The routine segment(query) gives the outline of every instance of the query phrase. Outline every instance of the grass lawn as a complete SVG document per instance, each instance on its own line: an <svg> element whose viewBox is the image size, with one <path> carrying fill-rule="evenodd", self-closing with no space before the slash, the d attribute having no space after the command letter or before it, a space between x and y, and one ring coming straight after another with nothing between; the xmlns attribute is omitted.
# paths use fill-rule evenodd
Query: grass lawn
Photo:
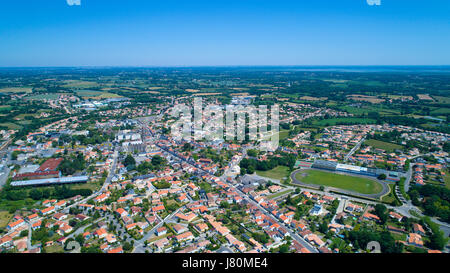
<svg viewBox="0 0 450 273"><path fill-rule="evenodd" d="M6 210L10 211L11 210L15 211L21 209L30 209L35 206L36 202L37 201L30 199L32 198L26 198L26 199L14 201L3 199L4 200L0 200L0 210Z"/></svg>
<svg viewBox="0 0 450 273"><path fill-rule="evenodd" d="M444 179L445 185L447 189L450 189L450 172L446 171L445 174Z"/></svg>
<svg viewBox="0 0 450 273"><path fill-rule="evenodd" d="M282 130L284 131L280 131L279 134L279 140L283 140L287 138L288 138L289 134L289 130Z"/></svg>
<svg viewBox="0 0 450 273"><path fill-rule="evenodd" d="M203 183L199 183L199 185L201 189L205 190L206 193L208 193L212 191L212 187L211 184L210 184L206 182L201 182Z"/></svg>
<svg viewBox="0 0 450 273"><path fill-rule="evenodd" d="M55 244L51 246L45 247L46 253L63 253L64 251L63 247L60 245L56 243Z"/></svg>
<svg viewBox="0 0 450 273"><path fill-rule="evenodd" d="M395 189L395 185L393 184L389 184L390 189L390 193L387 195L383 197L381 201L385 203L390 204L396 200L395 193L394 194Z"/></svg>
<svg viewBox="0 0 450 273"><path fill-rule="evenodd" d="M365 144L370 146L374 148L382 149L388 152L392 152L397 149L402 150L403 148L403 146L395 144L377 140L373 139L371 139L366 141L365 140Z"/></svg>
<svg viewBox="0 0 450 273"><path fill-rule="evenodd" d="M290 190L281 191L272 195L270 195L266 198L271 199L278 197L282 195L287 194L293 191L293 189L288 189Z"/></svg>
<svg viewBox="0 0 450 273"><path fill-rule="evenodd" d="M358 177L348 175L344 175L328 172L316 170L306 170L296 174L296 179L307 184L311 184L328 186L342 189L347 190L353 191L364 194L375 194L381 192L382 186L374 180Z"/></svg>
<svg viewBox="0 0 450 273"><path fill-rule="evenodd" d="M8 224L11 219L13 215L6 211L0 211L0 228L4 228Z"/></svg>
<svg viewBox="0 0 450 273"><path fill-rule="evenodd" d="M70 188L75 190L76 189L89 189L93 191L95 191L101 188L102 185L103 184L98 181L94 182L92 182L76 184L71 185L71 187Z"/></svg>
<svg viewBox="0 0 450 273"><path fill-rule="evenodd" d="M271 170L267 171L256 171L256 174L260 176L269 178L274 179L280 180L285 177L289 177L289 168L285 166L277 166L277 167Z"/></svg>
<svg viewBox="0 0 450 273"><path fill-rule="evenodd" d="M165 238L173 234L170 232L167 233L163 235L150 237L147 241L149 244L163 238Z"/></svg>

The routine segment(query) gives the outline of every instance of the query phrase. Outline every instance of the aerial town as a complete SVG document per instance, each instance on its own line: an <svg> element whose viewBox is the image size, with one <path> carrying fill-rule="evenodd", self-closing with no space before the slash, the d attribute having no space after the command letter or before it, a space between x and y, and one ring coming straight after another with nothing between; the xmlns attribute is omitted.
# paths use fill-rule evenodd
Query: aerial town
<svg viewBox="0 0 450 273"><path fill-rule="evenodd" d="M344 102L337 106L333 93L304 94L294 89L302 77L313 77L308 73L291 72L286 82L269 75L261 82L238 70L216 72L212 71L145 71L145 81L140 75L142 71L105 71L92 69L81 76L56 70L46 75L31 73L23 87L21 76L12 72L0 72L1 111L0 222L0 253L352 253L372 252L367 243L377 241L383 253L449 253L448 236L450 231L449 194L450 185L449 162L449 98L441 94L414 94L402 96L343 93ZM232 140L222 135L214 138L184 139L173 133L173 125L180 118L171 111L181 105L192 106L195 98L202 98L204 107L279 105L279 127L277 148L270 150L259 149L265 138L261 132L256 139ZM211 127L200 126L201 136L211 133ZM250 118L248 128L258 127ZM203 117L202 123L208 123L208 117Z"/></svg>

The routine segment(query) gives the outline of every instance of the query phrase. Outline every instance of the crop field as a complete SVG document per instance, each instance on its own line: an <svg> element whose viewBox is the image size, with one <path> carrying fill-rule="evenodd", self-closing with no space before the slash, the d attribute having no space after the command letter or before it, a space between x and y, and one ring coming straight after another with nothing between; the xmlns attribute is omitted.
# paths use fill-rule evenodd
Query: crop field
<svg viewBox="0 0 450 273"><path fill-rule="evenodd" d="M372 179L359 177L348 175L337 174L335 173L317 170L306 170L296 174L295 178L300 181L307 184L321 185L326 186L352 191L364 194L376 194L382 192L382 185Z"/></svg>
<svg viewBox="0 0 450 273"><path fill-rule="evenodd" d="M363 101L373 103L381 103L385 101L384 99L373 96L361 95L350 95L346 97L352 100L359 101Z"/></svg>
<svg viewBox="0 0 450 273"><path fill-rule="evenodd" d="M22 128L23 127L19 125L14 123L9 122L7 123L0 123L0 127L3 127L8 129L9 130L18 130Z"/></svg>
<svg viewBox="0 0 450 273"><path fill-rule="evenodd" d="M33 100L55 100L59 98L59 96L63 93L51 93L47 94L42 94L30 95L26 97L26 99Z"/></svg>
<svg viewBox="0 0 450 273"><path fill-rule="evenodd" d="M77 95L83 97L83 98L96 99L97 99L118 98L122 96L116 94L107 92L91 90L81 90L76 92Z"/></svg>
<svg viewBox="0 0 450 273"><path fill-rule="evenodd" d="M85 81L79 80L67 80L63 86L62 87L78 89L89 88L96 87L100 85L96 82Z"/></svg>
<svg viewBox="0 0 450 273"><path fill-rule="evenodd" d="M30 93L32 92L32 88L30 87L9 87L7 88L0 88L0 93Z"/></svg>

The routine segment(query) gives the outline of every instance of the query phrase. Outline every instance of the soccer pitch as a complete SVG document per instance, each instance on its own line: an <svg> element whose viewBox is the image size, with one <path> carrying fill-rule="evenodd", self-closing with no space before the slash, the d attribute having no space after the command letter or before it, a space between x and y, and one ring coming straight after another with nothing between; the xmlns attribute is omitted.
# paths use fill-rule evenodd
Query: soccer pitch
<svg viewBox="0 0 450 273"><path fill-rule="evenodd" d="M348 175L343 175L324 171L310 169L298 173L294 176L297 180L307 184L321 185L331 187L352 191L364 194L379 194L382 190L382 185L378 182L371 179Z"/></svg>

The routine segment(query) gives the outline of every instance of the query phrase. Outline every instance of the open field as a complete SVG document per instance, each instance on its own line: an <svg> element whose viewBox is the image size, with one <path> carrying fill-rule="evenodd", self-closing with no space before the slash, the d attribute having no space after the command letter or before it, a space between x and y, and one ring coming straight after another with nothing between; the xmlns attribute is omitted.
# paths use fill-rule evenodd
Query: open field
<svg viewBox="0 0 450 273"><path fill-rule="evenodd" d="M419 94L417 95L420 100L427 100L434 101L434 99L428 94Z"/></svg>
<svg viewBox="0 0 450 273"><path fill-rule="evenodd" d="M271 170L267 171L256 171L256 175L257 174L260 176L269 178L274 179L280 180L284 178L289 176L289 168L285 166L277 166L277 167Z"/></svg>
<svg viewBox="0 0 450 273"><path fill-rule="evenodd" d="M63 83L65 83L62 87L78 89L77 88L83 89L81 88L90 88L99 86L100 85L96 82L85 81L77 80L68 80Z"/></svg>
<svg viewBox="0 0 450 273"><path fill-rule="evenodd" d="M433 115L445 115L450 114L450 109L448 108L440 107L442 108L436 108L430 112Z"/></svg>
<svg viewBox="0 0 450 273"><path fill-rule="evenodd" d="M98 99L117 98L121 97L122 96L112 93L99 91L91 90L81 90L76 92L77 95L83 97L83 98Z"/></svg>
<svg viewBox="0 0 450 273"><path fill-rule="evenodd" d="M0 228L4 228L8 224L11 219L13 215L6 211L0 211Z"/></svg>
<svg viewBox="0 0 450 273"><path fill-rule="evenodd" d="M282 191L284 190L282 190L274 194L267 196L268 199L273 199L283 195L291 193L293 190L294 189L290 189L286 190Z"/></svg>
<svg viewBox="0 0 450 273"><path fill-rule="evenodd" d="M90 182L86 183L72 184L70 188L74 190L83 189L89 189L93 191L99 190L101 188L102 184L103 183L97 182Z"/></svg>
<svg viewBox="0 0 450 273"><path fill-rule="evenodd" d="M59 96L63 93L51 93L47 94L42 94L30 95L26 97L26 99L33 100L55 100L59 98Z"/></svg>
<svg viewBox="0 0 450 273"><path fill-rule="evenodd" d="M64 252L64 250L62 246L58 244L55 244L52 246L45 247L46 253L60 253Z"/></svg>
<svg viewBox="0 0 450 273"><path fill-rule="evenodd" d="M382 149L388 152L392 152L397 149L402 150L403 148L403 146L395 144L377 140L373 139L371 139L365 141L365 144L370 146L374 148Z"/></svg>
<svg viewBox="0 0 450 273"><path fill-rule="evenodd" d="M373 103L381 103L385 101L385 100L374 96L360 95L350 95L346 98L356 101L363 101Z"/></svg>
<svg viewBox="0 0 450 273"><path fill-rule="evenodd" d="M364 194L376 194L381 192L382 188L381 184L371 179L347 175L338 174L324 171L316 170L309 169L302 172L297 173L295 176L296 179L304 183L309 184L320 185L338 188L340 189L352 191Z"/></svg>
<svg viewBox="0 0 450 273"><path fill-rule="evenodd" d="M313 124L315 125L324 126L333 126L339 124L370 124L375 123L375 120L368 118L355 118L350 117L346 118L338 118L326 119L314 122Z"/></svg>
<svg viewBox="0 0 450 273"><path fill-rule="evenodd" d="M289 130L282 130L284 131L280 131L279 134L279 140L283 140L287 138L288 138L289 134Z"/></svg>
<svg viewBox="0 0 450 273"><path fill-rule="evenodd" d="M222 95L222 93L217 93L217 92L215 93L195 93L196 96L209 96Z"/></svg>
<svg viewBox="0 0 450 273"><path fill-rule="evenodd" d="M448 189L450 189L450 172L448 171L446 171L445 174L444 178L445 186Z"/></svg>
<svg viewBox="0 0 450 273"><path fill-rule="evenodd" d="M22 128L22 127L16 124L10 122L8 123L0 123L0 127L6 127L10 130L18 130Z"/></svg>
<svg viewBox="0 0 450 273"><path fill-rule="evenodd" d="M315 97L307 96L303 96L299 98L302 100L313 101L317 101L326 100L329 98L325 97Z"/></svg>
<svg viewBox="0 0 450 273"><path fill-rule="evenodd" d="M30 87L10 87L8 88L0 88L0 93L30 93L32 92L32 88Z"/></svg>
<svg viewBox="0 0 450 273"><path fill-rule="evenodd" d="M433 95L433 97L436 101L437 100L438 103L449 104L450 104L450 97L436 96Z"/></svg>

